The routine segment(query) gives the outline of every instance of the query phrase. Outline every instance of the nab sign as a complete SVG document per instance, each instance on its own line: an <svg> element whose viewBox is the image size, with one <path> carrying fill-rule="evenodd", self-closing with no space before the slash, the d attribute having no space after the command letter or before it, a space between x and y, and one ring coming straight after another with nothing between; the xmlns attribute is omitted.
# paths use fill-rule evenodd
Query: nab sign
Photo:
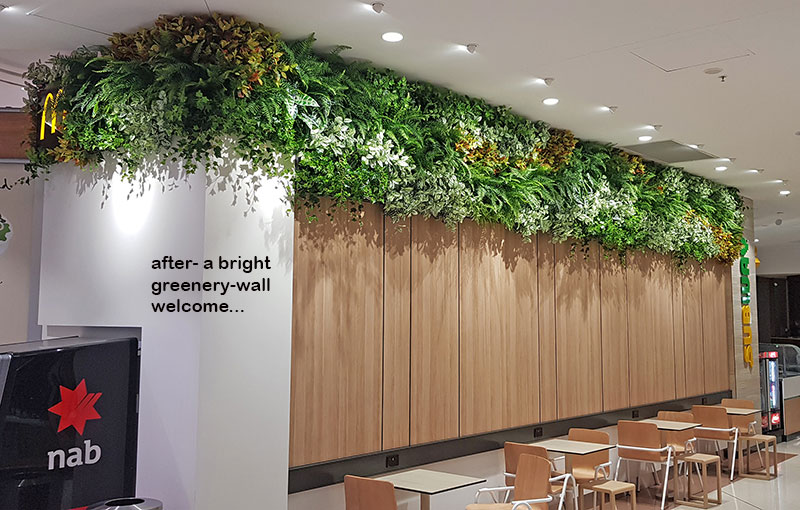
<svg viewBox="0 0 800 510"><path fill-rule="evenodd" d="M139 380L139 348L137 339L92 340L67 338L0 346L0 510L58 510L79 509L107 499L135 496L135 486L138 414L137 407Z"/></svg>
<svg viewBox="0 0 800 510"><path fill-rule="evenodd" d="M74 390L60 385L61 401L48 409L49 412L60 416L57 432L60 432L70 427L74 428L79 435L83 435L87 421L100 419L101 417L95 409L95 405L103 393L88 393L86 387L86 381L82 380ZM102 450L100 446L92 445L90 440L84 440L84 449L77 447L71 448L67 451L59 449L48 452L48 470L61 469L65 467L77 467L86 464L96 464L102 456Z"/></svg>

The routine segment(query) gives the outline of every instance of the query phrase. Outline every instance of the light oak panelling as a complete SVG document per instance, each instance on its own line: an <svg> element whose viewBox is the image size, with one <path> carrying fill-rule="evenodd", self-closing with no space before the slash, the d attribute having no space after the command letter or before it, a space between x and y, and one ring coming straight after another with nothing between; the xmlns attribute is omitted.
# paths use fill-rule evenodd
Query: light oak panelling
<svg viewBox="0 0 800 510"><path fill-rule="evenodd" d="M673 268L672 273L672 313L673 337L675 352L675 384L676 398L684 398L687 396L686 382L686 364L685 357L686 353L684 341L683 295L683 276L681 272L678 268Z"/></svg>
<svg viewBox="0 0 800 510"><path fill-rule="evenodd" d="M26 159L26 150L28 146L28 137L29 133L32 128L30 116L26 113L18 112L0 112L0 159Z"/></svg>
<svg viewBox="0 0 800 510"><path fill-rule="evenodd" d="M675 354L673 341L672 282L672 269L671 262L663 257L650 253L633 253L628 258L628 307L631 386L630 393L630 405L635 406L675 399Z"/></svg>
<svg viewBox="0 0 800 510"><path fill-rule="evenodd" d="M365 206L362 226L350 220L350 212L337 212L333 223L326 218L310 224L300 211L295 226L294 255L293 332L292 347L290 465L295 466L377 451L381 449L381 428L383 240L382 214L376 206Z"/></svg>
<svg viewBox="0 0 800 510"><path fill-rule="evenodd" d="M391 449L410 445L410 350L411 326L411 219L396 223L389 218L385 218L385 229L384 275L385 279L384 297L383 422L383 449Z"/></svg>
<svg viewBox="0 0 800 510"><path fill-rule="evenodd" d="M784 407L783 411L784 415L784 434L791 435L800 432L800 397L795 397L784 401Z"/></svg>
<svg viewBox="0 0 800 510"><path fill-rule="evenodd" d="M706 392L705 387L704 373L706 368L705 362L703 336L703 303L702 282L703 274L701 266L693 262L689 262L682 275L684 347L686 397L696 396Z"/></svg>
<svg viewBox="0 0 800 510"><path fill-rule="evenodd" d="M539 234L537 238L538 292L539 374L540 419L544 422L556 420L558 416L557 402L558 392L556 377L557 370L556 361L556 327L555 304L555 246L551 241L551 237L545 234Z"/></svg>
<svg viewBox="0 0 800 510"><path fill-rule="evenodd" d="M468 220L460 227L460 350L461 354L460 383L460 411L462 436L527 425L539 422L539 390L537 314L538 304L536 282L537 272L536 243L524 242L519 235L511 232L501 225L482 226Z"/></svg>
<svg viewBox="0 0 800 510"><path fill-rule="evenodd" d="M729 372L729 342L728 337L726 285L730 286L730 267L717 262L709 262L705 264L706 270L702 276L703 347L704 353L704 386L707 393L722 391L730 389Z"/></svg>
<svg viewBox="0 0 800 510"><path fill-rule="evenodd" d="M457 233L449 229L440 221L413 216L411 237L411 445L457 437L459 433L459 387L458 258L458 242Z"/></svg>
<svg viewBox="0 0 800 510"><path fill-rule="evenodd" d="M589 244L588 259L580 250L571 257L569 244L562 243L555 246L555 280L556 326L558 402L558 419L602 412L603 405L602 388L601 321L600 305L599 250L596 244Z"/></svg>
<svg viewBox="0 0 800 510"><path fill-rule="evenodd" d="M629 370L627 296L626 270L613 253L609 258L601 260L600 272L601 314L602 359L603 363L602 375L603 379L603 409L607 411L629 407L629 391L630 387Z"/></svg>

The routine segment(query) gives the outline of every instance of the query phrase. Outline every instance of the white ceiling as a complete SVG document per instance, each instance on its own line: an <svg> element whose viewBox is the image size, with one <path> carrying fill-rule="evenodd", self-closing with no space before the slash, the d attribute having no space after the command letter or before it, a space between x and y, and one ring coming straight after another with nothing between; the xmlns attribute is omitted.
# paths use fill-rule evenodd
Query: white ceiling
<svg viewBox="0 0 800 510"><path fill-rule="evenodd" d="M378 15L362 0L139 0L25 0L0 13L0 68L21 71L29 61L62 49L105 42L105 33L129 30L149 24L161 13L204 13L209 9L246 16L283 32L286 38L301 37L315 31L321 47L343 44L353 47L348 56L369 59L380 65L498 103L511 105L518 113L572 130L581 137L624 145L636 144L639 135L704 145L704 152L736 159L728 164L710 160L685 164L687 170L740 188L743 194L754 199L756 235L764 252L796 252L796 272L800 273L800 137L800 99L797 95L800 67L795 64L800 50L800 3L793 0L672 0L668 2L611 0L576 0L569 2L537 0L384 0L386 10ZM0 105L21 103L19 87L0 83ZM403 32L405 40L396 44L382 42L380 35L389 30ZM540 101L547 96L560 98L558 106L546 107ZM470 54L458 45L478 43L476 54ZM716 77L702 72L710 66L724 69ZM556 78L550 87L534 82L543 77ZM614 114L599 110L603 104L620 107ZM0 78L18 82L19 78L0 71ZM657 132L645 128L650 123L664 126ZM779 196L781 188L794 191L790 197ZM713 170L719 164L730 167L725 173ZM745 173L745 169L764 168L764 173ZM783 225L774 225L780 210ZM774 182L788 178L788 185Z"/></svg>

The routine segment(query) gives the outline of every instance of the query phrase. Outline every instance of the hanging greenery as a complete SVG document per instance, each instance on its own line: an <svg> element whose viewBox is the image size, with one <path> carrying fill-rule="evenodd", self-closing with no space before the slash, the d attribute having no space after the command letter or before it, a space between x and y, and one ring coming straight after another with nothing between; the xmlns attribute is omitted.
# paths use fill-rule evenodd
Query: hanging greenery
<svg viewBox="0 0 800 510"><path fill-rule="evenodd" d="M314 205L327 196L339 204L371 202L382 205L392 218L422 215L437 217L453 227L468 217L480 222L496 222L529 238L538 232L551 233L556 240L596 241L623 254L631 249L648 249L675 256L679 261L715 258L730 263L737 257L742 228L742 204L738 191L674 168L646 161L606 145L577 140L569 131L553 129L486 102L361 63L347 63L338 55L344 47L324 56L314 52L313 38L285 42L261 24L218 14L207 16L161 16L152 27L130 34L114 34L110 46L87 48L31 65L26 76L27 106L34 121L27 169L33 179L61 160L92 167L111 156L131 178L147 158L158 157L161 162L180 161L191 172L202 166L207 173L218 170L225 154L251 161L251 172L261 177L286 176L292 181L291 197L295 204ZM58 145L41 142L39 130L47 93L62 90L55 108L65 111ZM295 165L280 164L289 157Z"/></svg>

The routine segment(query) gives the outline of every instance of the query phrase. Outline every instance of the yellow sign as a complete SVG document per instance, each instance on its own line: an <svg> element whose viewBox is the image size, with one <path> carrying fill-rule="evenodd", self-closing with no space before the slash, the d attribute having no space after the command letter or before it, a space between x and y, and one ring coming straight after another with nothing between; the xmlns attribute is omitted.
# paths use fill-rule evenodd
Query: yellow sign
<svg viewBox="0 0 800 510"><path fill-rule="evenodd" d="M46 127L49 123L51 134L55 134L57 129L59 130L59 113L57 109L58 101L62 94L63 90L59 89L55 96L52 93L48 93L45 98L42 114L40 129L40 140L45 140ZM66 114L66 111L62 111L60 115L60 122L63 123L63 119ZM48 123L48 115L50 120Z"/></svg>
<svg viewBox="0 0 800 510"><path fill-rule="evenodd" d="M750 282L749 258L746 256L749 249L748 241L742 237L742 242L743 246L740 252L740 274L741 294L742 316L743 344L743 356L745 363L752 368L753 364L752 333L751 325L752 323L751 309Z"/></svg>

